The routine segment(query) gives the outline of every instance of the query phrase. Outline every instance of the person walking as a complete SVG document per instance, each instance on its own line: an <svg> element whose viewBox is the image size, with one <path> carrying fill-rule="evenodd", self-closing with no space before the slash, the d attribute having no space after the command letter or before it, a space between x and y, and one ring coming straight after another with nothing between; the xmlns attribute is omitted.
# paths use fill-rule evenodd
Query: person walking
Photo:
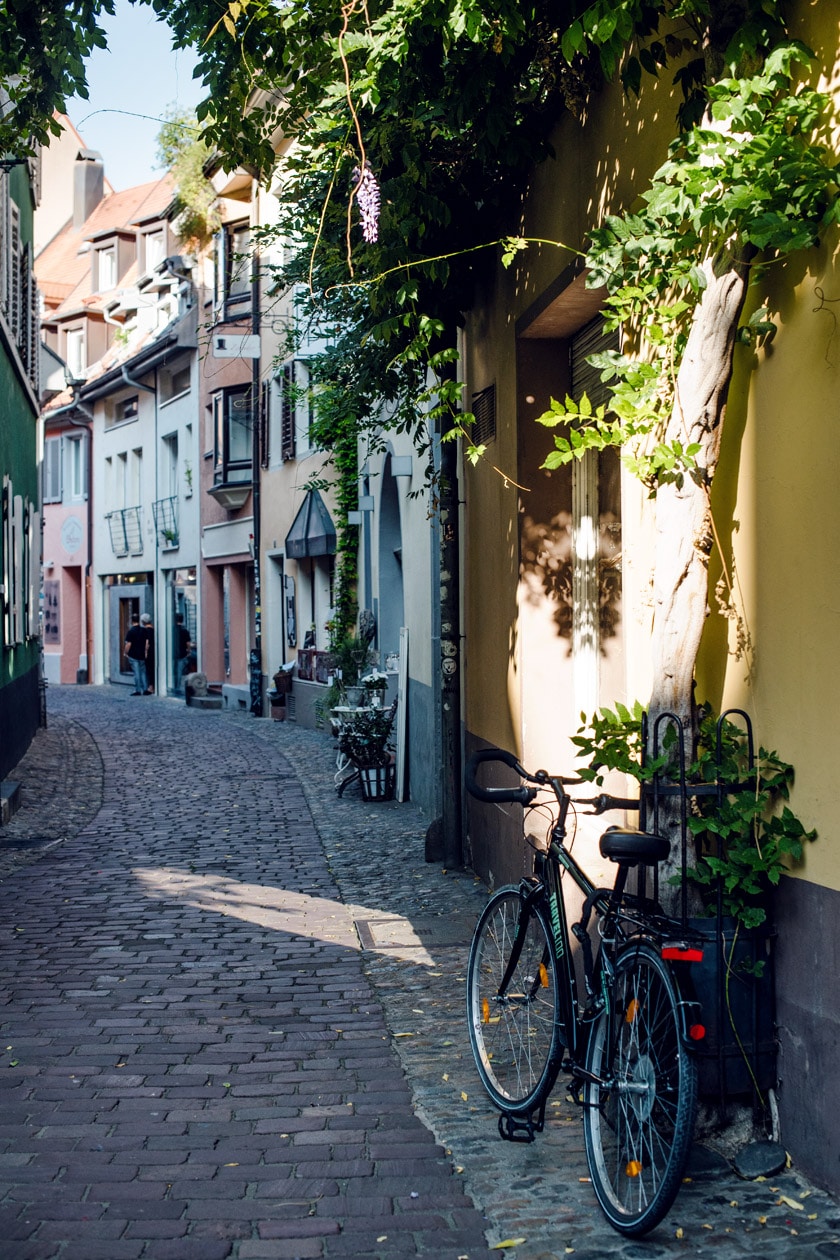
<svg viewBox="0 0 840 1260"><path fill-rule="evenodd" d="M184 617L180 613L175 615L175 633L176 637L175 648L176 657L175 664L175 679L176 691L180 693L182 689L183 679L186 672L190 656L191 639L189 631L184 624Z"/></svg>
<svg viewBox="0 0 840 1260"><path fill-rule="evenodd" d="M133 696L146 694L148 686L146 668L147 646L147 638L145 629L140 623L140 616L134 612L131 617L131 625L126 634L124 649L132 670L135 690L129 694Z"/></svg>
<svg viewBox="0 0 840 1260"><path fill-rule="evenodd" d="M146 638L145 662L147 681L145 694L149 695L154 693L155 671L155 636L151 617L147 612L140 616L140 623Z"/></svg>

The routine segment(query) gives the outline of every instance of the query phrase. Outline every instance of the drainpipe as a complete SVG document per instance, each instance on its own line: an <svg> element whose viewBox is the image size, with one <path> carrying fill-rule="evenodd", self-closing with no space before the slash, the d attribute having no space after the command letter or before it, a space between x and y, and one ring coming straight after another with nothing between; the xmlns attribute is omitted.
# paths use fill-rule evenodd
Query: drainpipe
<svg viewBox="0 0 840 1260"><path fill-rule="evenodd" d="M77 683L90 681L90 675L92 655L91 631L88 604L90 596L90 578L92 562L92 553L93 439L92 429L94 417L88 406L81 401L79 382L72 382L74 396L73 401L50 412L49 419L53 420L59 417L64 417L74 426L85 430L88 437L87 453L86 552L83 587L82 610L82 640L85 651L85 669L77 668ZM80 413L86 418L80 421L74 418L75 413Z"/></svg>

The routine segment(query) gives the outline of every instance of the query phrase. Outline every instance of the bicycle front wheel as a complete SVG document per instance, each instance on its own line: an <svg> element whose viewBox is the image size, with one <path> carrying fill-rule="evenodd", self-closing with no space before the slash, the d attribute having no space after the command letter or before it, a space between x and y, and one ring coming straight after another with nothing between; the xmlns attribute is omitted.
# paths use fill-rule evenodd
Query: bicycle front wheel
<svg viewBox="0 0 840 1260"><path fill-rule="evenodd" d="M468 1026L475 1062L485 1088L496 1106L505 1112L530 1113L547 1096L554 1082L560 1043L558 1034L559 998L549 926L541 909L532 907L525 919L521 919L524 902L518 888L506 887L494 893L477 923L470 951L467 978ZM507 984L502 987L511 956L517 950L519 955Z"/></svg>
<svg viewBox="0 0 840 1260"><path fill-rule="evenodd" d="M681 1041L677 991L669 968L648 944L633 944L619 955L610 1005L593 1029L586 1055L586 1068L603 1083L587 1083L584 1095L584 1136L588 1166L597 1198L610 1224L623 1235L638 1237L648 1232L664 1218L678 1192L693 1135L697 1101L697 1066Z"/></svg>

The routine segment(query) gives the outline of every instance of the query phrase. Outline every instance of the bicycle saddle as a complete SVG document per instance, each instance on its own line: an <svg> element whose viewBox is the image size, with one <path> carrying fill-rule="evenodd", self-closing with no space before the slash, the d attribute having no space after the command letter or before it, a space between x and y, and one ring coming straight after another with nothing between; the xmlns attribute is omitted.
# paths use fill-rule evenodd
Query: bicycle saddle
<svg viewBox="0 0 840 1260"><path fill-rule="evenodd" d="M620 864L635 866L640 862L647 865L653 865L665 859L670 851L669 841L663 837L629 828L614 826L609 828L601 836L599 845L602 856Z"/></svg>

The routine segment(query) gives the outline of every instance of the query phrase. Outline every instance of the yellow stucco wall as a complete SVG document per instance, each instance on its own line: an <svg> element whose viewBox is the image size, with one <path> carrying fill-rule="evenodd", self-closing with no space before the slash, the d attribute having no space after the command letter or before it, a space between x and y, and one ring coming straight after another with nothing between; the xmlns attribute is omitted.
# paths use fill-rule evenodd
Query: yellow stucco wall
<svg viewBox="0 0 840 1260"><path fill-rule="evenodd" d="M751 663L733 658L733 627L715 612L709 617L698 664L698 698L745 708L753 718L757 738L796 766L793 808L820 835L797 874L829 888L840 889L840 807L835 790L835 715L840 709L840 681L836 658L840 618L835 541L840 523L840 458L837 441L840 388L840 238L833 230L819 248L776 267L751 302L766 294L777 314L778 335L770 348L755 353L739 346L726 423L723 457L714 492L715 519L724 540L731 534L735 560L736 597L755 652ZM571 262L570 251L544 245L529 248L509 271L496 271L468 323L465 356L470 389L497 383L497 438L483 463L466 473L467 527L465 594L468 655L465 721L470 736L516 749L531 763L569 766L570 748L561 746L573 719L554 702L564 646L553 643L549 610L523 602L518 560L519 514L528 498L490 465L515 478L518 466L517 429L516 322ZM583 125L566 118L554 138L557 157L538 168L523 203L521 233L580 248L590 227L606 212L630 203L662 158L673 129L674 104L665 85L646 85L640 105L609 89L595 102ZM646 698L651 685L649 541L652 506L638 486L624 478L624 630L627 664L625 699ZM816 50L820 64L832 69L821 81L840 103L838 25L833 5L798 5L796 34ZM716 560L711 584L721 575ZM486 683L505 678L506 687Z"/></svg>
<svg viewBox="0 0 840 1260"><path fill-rule="evenodd" d="M791 804L806 826L818 829L818 842L808 846L798 875L829 888L840 889L840 804L836 791L835 715L840 711L840 672L837 665L840 618L835 541L840 525L838 422L840 408L840 234L832 228L817 249L802 252L774 268L751 301L766 299L779 328L773 343L756 354L739 349L727 423L725 453L715 486L715 518L725 526L731 521L737 605L743 616L754 651L741 661L723 651L727 630L731 649L735 636L714 613L710 617L698 666L699 691L717 704L743 706L752 716L758 740L795 766L796 778ZM818 64L829 69L814 82L832 95L840 113L840 29L832 6L801 5L795 33L816 52Z"/></svg>

